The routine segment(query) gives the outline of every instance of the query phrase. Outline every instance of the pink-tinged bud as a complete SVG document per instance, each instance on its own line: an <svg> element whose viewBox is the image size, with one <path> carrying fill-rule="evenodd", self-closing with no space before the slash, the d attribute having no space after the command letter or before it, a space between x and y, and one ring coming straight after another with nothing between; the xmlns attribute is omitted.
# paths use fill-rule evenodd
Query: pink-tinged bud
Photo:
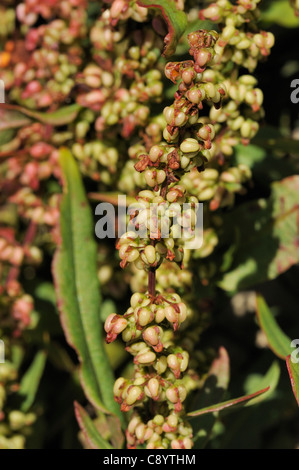
<svg viewBox="0 0 299 470"><path fill-rule="evenodd" d="M7 294L11 297L17 297L21 292L21 286L19 282L15 280L11 280L7 282L6 287ZM1 248L0 250L1 252Z"/></svg>
<svg viewBox="0 0 299 470"><path fill-rule="evenodd" d="M147 352L142 352L137 355L134 359L134 362L135 364L150 365L154 363L156 359L156 355L154 352L150 351L145 351Z"/></svg>
<svg viewBox="0 0 299 470"><path fill-rule="evenodd" d="M22 247L14 247L13 250L12 255L10 259L11 264L18 266L20 266L22 263L24 256L24 251Z"/></svg>
<svg viewBox="0 0 299 470"><path fill-rule="evenodd" d="M111 6L110 11L111 18L115 21L112 22L114 26L115 25L117 24L117 21L121 13L125 13L129 7L129 2L124 0L114 0L114 1Z"/></svg>
<svg viewBox="0 0 299 470"><path fill-rule="evenodd" d="M163 333L163 331L160 327L156 326L152 327L150 327L146 329L143 333L143 338L145 342L149 345L153 347L153 349L157 352L162 352L163 349L163 345L160 338Z"/></svg>
<svg viewBox="0 0 299 470"><path fill-rule="evenodd" d="M31 297L27 295L24 295L24 296L16 300L13 305L11 313L14 319L21 322L22 326L28 326L30 323L30 315L33 309L33 302Z"/></svg>
<svg viewBox="0 0 299 470"><path fill-rule="evenodd" d="M138 386L133 385L128 388L127 393L125 400L126 404L130 406L131 406L137 401L143 398L144 394L139 386Z"/></svg>
<svg viewBox="0 0 299 470"><path fill-rule="evenodd" d="M183 445L183 441L181 440L176 439L171 441L171 448L174 449L184 449Z"/></svg>
<svg viewBox="0 0 299 470"><path fill-rule="evenodd" d="M175 432L177 431L178 423L178 417L175 415L169 415L163 425L162 428L163 431L168 433L169 432Z"/></svg>
<svg viewBox="0 0 299 470"><path fill-rule="evenodd" d="M182 405L181 403L185 400L187 393L185 387L181 385L177 387L174 386L169 388L166 391L166 396L169 401L175 405L174 409L177 413L178 412L182 410Z"/></svg>
<svg viewBox="0 0 299 470"><path fill-rule="evenodd" d="M143 439L145 441L146 441L152 438L152 437L154 433L153 429L152 429L148 427L145 432Z"/></svg>
<svg viewBox="0 0 299 470"><path fill-rule="evenodd" d="M167 358L167 362L168 366L173 372L176 378L178 379L180 375L180 366L179 361L176 355L174 354L170 354Z"/></svg>
<svg viewBox="0 0 299 470"><path fill-rule="evenodd" d="M187 449L192 449L193 445L193 443L191 439L189 438L184 438L183 441L183 445L184 447L182 448Z"/></svg>
<svg viewBox="0 0 299 470"><path fill-rule="evenodd" d="M145 391L146 395L156 401L157 400L160 398L160 385L159 380L155 378L151 378L147 383L147 384L145 387Z"/></svg>
<svg viewBox="0 0 299 470"><path fill-rule="evenodd" d="M133 417L130 421L127 429L130 434L134 434L135 432L135 430L138 424L140 424L141 420L139 416L133 416Z"/></svg>
<svg viewBox="0 0 299 470"><path fill-rule="evenodd" d="M194 70L190 69L189 69L182 71L182 78L186 85L190 85L192 82L194 78Z"/></svg>
<svg viewBox="0 0 299 470"><path fill-rule="evenodd" d="M137 438L140 443L143 443L146 430L146 427L144 423L140 423L136 428L135 430L135 434Z"/></svg>
<svg viewBox="0 0 299 470"><path fill-rule="evenodd" d="M127 320L119 315L115 314L110 314L106 320L104 327L104 328L107 333L106 342L109 343L114 341L119 333L120 333L126 328L128 323Z"/></svg>
<svg viewBox="0 0 299 470"><path fill-rule="evenodd" d="M122 400L122 394L127 384L127 380L122 377L120 377L115 381L113 389L113 393L116 400L116 401L121 402Z"/></svg>
<svg viewBox="0 0 299 470"><path fill-rule="evenodd" d="M182 323L186 320L187 316L187 305L182 302L181 301L178 305L179 309L179 322Z"/></svg>
<svg viewBox="0 0 299 470"><path fill-rule="evenodd" d="M153 321L154 315L152 311L146 308L139 308L138 310L134 312L134 316L137 324L137 328L140 329L147 325Z"/></svg>
<svg viewBox="0 0 299 470"><path fill-rule="evenodd" d="M43 158L47 156L52 152L53 148L53 147L43 142L38 142L31 147L30 152L31 156L38 159Z"/></svg>
<svg viewBox="0 0 299 470"><path fill-rule="evenodd" d="M205 66L211 58L211 53L206 50L200 50L196 55L196 62L201 68Z"/></svg>
<svg viewBox="0 0 299 470"><path fill-rule="evenodd" d="M176 403L179 401L179 395L177 387L171 387L166 390L166 396L167 398L170 402L175 404Z"/></svg>
<svg viewBox="0 0 299 470"><path fill-rule="evenodd" d="M156 370L159 375L163 374L166 370L167 368L167 360L166 356L160 356L157 360L155 364L154 365L155 370Z"/></svg>

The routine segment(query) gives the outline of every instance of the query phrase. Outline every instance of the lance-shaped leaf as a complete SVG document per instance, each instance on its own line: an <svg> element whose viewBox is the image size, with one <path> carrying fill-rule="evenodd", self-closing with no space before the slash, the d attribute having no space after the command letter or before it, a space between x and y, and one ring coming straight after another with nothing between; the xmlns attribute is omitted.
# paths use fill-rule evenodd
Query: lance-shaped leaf
<svg viewBox="0 0 299 470"><path fill-rule="evenodd" d="M247 288L258 283L275 278L295 264L299 263L299 225L298 221L299 207L298 201L299 181L299 176L295 175L271 184L272 194L268 200L264 199L246 203L239 206L231 212L225 215L223 226L226 232L223 236L229 247L235 241L237 246L233 264L229 271L224 274L218 285L225 290L234 291Z"/></svg>
<svg viewBox="0 0 299 470"><path fill-rule="evenodd" d="M196 411L186 414L190 417L196 417L205 414L218 412L230 407L242 404L243 405L247 403L251 400L262 394L266 393L270 388L270 386L266 388L249 395L245 395L241 397L225 401Z"/></svg>
<svg viewBox="0 0 299 470"><path fill-rule="evenodd" d="M298 358L293 359L293 354L292 354L287 357L286 363L287 361L287 367L291 382L292 389L298 405L299 407L299 365Z"/></svg>
<svg viewBox="0 0 299 470"><path fill-rule="evenodd" d="M81 429L88 444L91 449L114 449L99 433L94 423L87 413L79 404L80 403L75 402L74 405L76 418L80 428Z"/></svg>
<svg viewBox="0 0 299 470"><path fill-rule="evenodd" d="M77 165L70 152L63 148L60 152L60 161L64 182L64 192L60 207L60 233L61 241L54 259L53 270L56 292L62 325L69 344L76 349L81 364L80 371L81 383L87 397L93 405L105 412L115 413L123 421L123 416L113 398L113 391L114 377L104 348L103 327L100 317L101 296L97 274L96 257L97 252L94 237L94 223L81 178Z"/></svg>
<svg viewBox="0 0 299 470"><path fill-rule="evenodd" d="M81 106L75 103L68 106L63 107L56 111L52 112L39 112L28 109L20 106L7 104L1 105L4 110L8 110L13 111L19 113L19 120L29 118L39 121L45 124L56 126L61 126L73 122L77 116L81 108Z"/></svg>
<svg viewBox="0 0 299 470"><path fill-rule="evenodd" d="M22 378L18 392L18 393L23 399L21 406L21 411L26 412L29 410L35 399L36 395L43 372L45 367L47 356L46 351L40 350L36 355L31 365Z"/></svg>
<svg viewBox="0 0 299 470"><path fill-rule="evenodd" d="M221 347L217 358L213 362L211 366L202 388L196 396L191 407L195 410L199 407L208 407L222 400L227 389L229 381L230 374L229 357L225 348ZM194 444L195 448L203 448L208 441L217 418L212 414L204 416L200 416L193 420L192 424L194 436Z"/></svg>
<svg viewBox="0 0 299 470"><path fill-rule="evenodd" d="M259 323L261 328L264 332L267 338L269 346L276 355L282 359L286 359L291 351L291 340L281 329L275 319L271 311L266 303L264 299L261 295L257 295L256 300L256 311Z"/></svg>
<svg viewBox="0 0 299 470"><path fill-rule="evenodd" d="M168 28L168 33L164 40L164 49L163 54L165 57L169 57L175 53L178 42L180 38L184 32L187 26L187 17L184 12L179 10L173 0L137 0L137 4L141 6L153 9L161 13L167 24Z"/></svg>

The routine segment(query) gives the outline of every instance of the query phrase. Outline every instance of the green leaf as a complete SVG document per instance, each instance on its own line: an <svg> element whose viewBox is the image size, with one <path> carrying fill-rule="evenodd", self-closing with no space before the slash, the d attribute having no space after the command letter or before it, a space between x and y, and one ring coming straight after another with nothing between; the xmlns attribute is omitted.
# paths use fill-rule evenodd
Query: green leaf
<svg viewBox="0 0 299 470"><path fill-rule="evenodd" d="M6 110L19 113L19 122L21 122L21 115L23 120L30 118L41 122L47 124L55 126L61 126L73 122L76 117L81 109L81 106L75 103L68 106L63 107L56 111L52 112L41 112L33 111L23 107L14 105L5 104L1 106Z"/></svg>
<svg viewBox="0 0 299 470"><path fill-rule="evenodd" d="M165 57L169 57L175 53L178 42L180 38L184 32L187 26L187 17L185 13L177 8L176 3L172 0L137 0L138 5L160 11L167 24L168 28L168 33L164 40L164 49L163 54Z"/></svg>
<svg viewBox="0 0 299 470"><path fill-rule="evenodd" d="M294 28L299 26L299 18L295 16L294 10L291 6L288 0L274 0L268 5L266 10L262 12L261 19L262 21L271 23L275 23L288 28Z"/></svg>
<svg viewBox="0 0 299 470"><path fill-rule="evenodd" d="M199 406L208 407L214 403L222 400L227 389L229 381L230 371L228 354L224 347L219 348L219 356L213 361L202 388L196 396L191 406L195 411ZM197 417L192 423L194 438L194 444L195 448L203 448L207 443L211 435L214 426L216 422L216 417L210 413L206 415Z"/></svg>
<svg viewBox="0 0 299 470"><path fill-rule="evenodd" d="M262 199L242 204L224 216L224 223L225 231L222 238L229 248L233 244L237 245L233 264L228 272L224 273L218 284L222 289L232 292L250 287L258 283L275 278L299 262L299 235L298 222L299 206L298 202L299 176L295 175L271 184L272 193L268 200Z"/></svg>
<svg viewBox="0 0 299 470"><path fill-rule="evenodd" d="M29 124L31 120L18 111L5 109L4 105L1 103L0 114L0 151L4 152L9 149L8 145L14 138L18 129Z"/></svg>
<svg viewBox="0 0 299 470"><path fill-rule="evenodd" d="M291 340L280 328L272 314L264 299L261 295L257 295L256 302L256 310L260 326L266 335L269 345L273 352L279 357L283 359L287 358L291 351Z"/></svg>
<svg viewBox="0 0 299 470"><path fill-rule="evenodd" d="M299 363L294 361L292 355L289 355L286 360L288 372L290 377L293 392L297 402L297 403L299 407Z"/></svg>
<svg viewBox="0 0 299 470"><path fill-rule="evenodd" d="M273 397L273 393L275 390L278 384L280 376L280 368L279 363L275 360L270 367L266 374L263 376L259 374L249 376L244 387L247 395L252 394L254 390L258 388L263 389L269 386L271 387L269 391L254 398L250 400L246 406L252 406L257 404L260 402Z"/></svg>
<svg viewBox="0 0 299 470"><path fill-rule="evenodd" d="M92 420L84 409L76 402L74 402L75 412L76 418L78 422L79 426L83 433L85 437L87 442L92 449L113 449L109 442L102 438Z"/></svg>
<svg viewBox="0 0 299 470"><path fill-rule="evenodd" d="M77 164L68 149L61 149L59 161L61 166L64 182L64 193L62 197L60 209L60 233L61 241L54 259L53 268L58 304L63 328L68 342L77 352L81 364L80 371L81 384L87 397L93 405L104 412L118 415L123 423L123 416L113 397L113 391L114 377L104 348L103 327L100 317L101 296L97 274L96 256L97 250L94 238L94 223Z"/></svg>
<svg viewBox="0 0 299 470"><path fill-rule="evenodd" d="M221 411L228 407L235 406L241 404L243 405L247 403L251 400L262 394L266 393L270 388L270 386L266 388L249 395L245 395L241 397L225 401L196 411L188 413L187 416L192 417L196 417L205 414L209 413L213 413Z"/></svg>
<svg viewBox="0 0 299 470"><path fill-rule="evenodd" d="M30 408L34 401L38 388L45 366L46 362L47 356L45 351L39 351L36 355L31 365L22 378L19 389L18 394L25 398L22 403L20 408L22 412L27 412Z"/></svg>
<svg viewBox="0 0 299 470"><path fill-rule="evenodd" d="M27 125L32 121L22 113L14 109L7 109L6 110L5 105L1 105L0 112L0 135L2 135L2 132L12 129L17 129ZM2 146L2 142L0 140L1 144Z"/></svg>

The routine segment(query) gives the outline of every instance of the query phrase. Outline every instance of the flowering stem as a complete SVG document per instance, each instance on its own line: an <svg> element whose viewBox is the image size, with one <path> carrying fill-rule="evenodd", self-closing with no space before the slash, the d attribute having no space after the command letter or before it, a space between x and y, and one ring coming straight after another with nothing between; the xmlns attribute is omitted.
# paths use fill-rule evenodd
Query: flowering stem
<svg viewBox="0 0 299 470"><path fill-rule="evenodd" d="M152 268L152 266L149 270L148 283L148 289L150 297L153 298L155 297L155 293L156 277L156 268Z"/></svg>

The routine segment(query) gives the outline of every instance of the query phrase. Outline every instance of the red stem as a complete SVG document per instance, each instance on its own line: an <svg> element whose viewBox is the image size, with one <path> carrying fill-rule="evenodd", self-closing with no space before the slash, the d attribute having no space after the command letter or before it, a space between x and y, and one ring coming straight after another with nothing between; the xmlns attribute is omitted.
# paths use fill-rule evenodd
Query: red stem
<svg viewBox="0 0 299 470"><path fill-rule="evenodd" d="M156 296L155 295L156 289L155 291L156 283L156 268L152 268L152 266L149 270L148 283L148 288L149 294L152 299Z"/></svg>

